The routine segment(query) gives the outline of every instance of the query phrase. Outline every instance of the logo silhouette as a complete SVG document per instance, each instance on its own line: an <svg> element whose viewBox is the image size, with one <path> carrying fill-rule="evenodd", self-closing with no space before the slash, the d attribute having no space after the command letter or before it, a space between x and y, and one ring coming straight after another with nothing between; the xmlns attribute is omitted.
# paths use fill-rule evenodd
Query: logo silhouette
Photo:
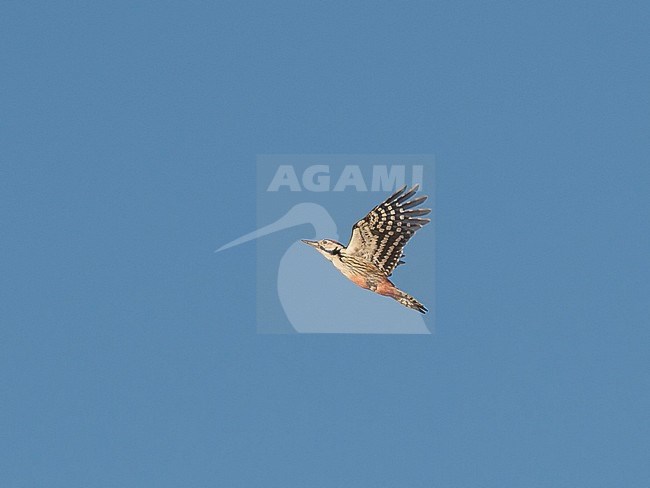
<svg viewBox="0 0 650 488"><path fill-rule="evenodd" d="M274 295L293 330L300 333L423 334L431 334L421 314L415 314L409 309L397 306L376 294L366 293L338 273L332 273L331 268L323 261L315 258L313 251L299 240L276 238L271 239L278 244L271 249L265 242L258 246L258 254L262 258L263 281L267 284L272 272L276 277L274 287L258 288L258 299L267 304ZM267 224L220 247L219 252L259 239L264 240L266 236L279 235L291 228L308 225L313 229L313 240L328 238L338 239L337 225L327 209L317 203L303 202L294 205L278 219ZM258 330L263 331L269 328L264 310L258 308ZM281 256L278 261L268 261L272 249Z"/></svg>

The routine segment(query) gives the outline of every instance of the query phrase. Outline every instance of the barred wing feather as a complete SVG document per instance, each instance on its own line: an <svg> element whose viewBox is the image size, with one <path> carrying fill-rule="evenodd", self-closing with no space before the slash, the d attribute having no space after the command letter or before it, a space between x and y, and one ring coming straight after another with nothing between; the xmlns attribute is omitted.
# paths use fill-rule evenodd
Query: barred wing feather
<svg viewBox="0 0 650 488"><path fill-rule="evenodd" d="M431 209L423 208L415 208L426 200L428 196L422 196L409 200L417 191L419 187L416 185L406 192L406 185L400 189L383 202L370 211L366 217L358 222L353 226L351 238L346 250L350 254L354 254L372 262L385 272L387 276L391 275L396 266L404 263L400 260L403 256L403 248L416 231L428 223L430 219L421 217L430 213Z"/></svg>

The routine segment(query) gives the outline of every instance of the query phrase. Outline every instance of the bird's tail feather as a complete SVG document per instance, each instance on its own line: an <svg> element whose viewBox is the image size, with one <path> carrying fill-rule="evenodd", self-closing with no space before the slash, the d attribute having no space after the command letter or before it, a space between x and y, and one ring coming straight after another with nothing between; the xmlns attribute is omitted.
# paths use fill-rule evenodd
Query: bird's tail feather
<svg viewBox="0 0 650 488"><path fill-rule="evenodd" d="M389 296L390 296L403 305L409 308L414 309L418 311L424 315L428 310L425 306L412 296L401 290L394 288Z"/></svg>

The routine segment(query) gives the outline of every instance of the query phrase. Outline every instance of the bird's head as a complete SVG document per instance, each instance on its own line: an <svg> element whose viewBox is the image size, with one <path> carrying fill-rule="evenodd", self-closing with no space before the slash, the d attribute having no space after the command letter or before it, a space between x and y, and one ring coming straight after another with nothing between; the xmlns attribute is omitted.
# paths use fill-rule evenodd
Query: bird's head
<svg viewBox="0 0 650 488"><path fill-rule="evenodd" d="M302 240L302 242L314 248L327 259L331 261L334 257L338 256L340 252L344 247L341 243L328 239L323 239L318 241Z"/></svg>

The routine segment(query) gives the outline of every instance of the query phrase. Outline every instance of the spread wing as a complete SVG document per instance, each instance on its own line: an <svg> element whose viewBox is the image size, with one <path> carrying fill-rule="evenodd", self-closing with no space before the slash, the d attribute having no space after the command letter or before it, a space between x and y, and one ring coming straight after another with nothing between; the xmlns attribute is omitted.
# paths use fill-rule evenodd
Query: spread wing
<svg viewBox="0 0 650 488"><path fill-rule="evenodd" d="M418 229L430 222L429 218L418 218L431 212L428 208L414 208L426 200L428 196L422 196L409 200L415 194L419 187L416 185L406 192L406 185L392 195L388 199L371 210L366 217L358 222L353 226L351 238L346 251L350 254L354 254L372 262L383 270L387 276L391 275L395 267L403 263L400 259L403 255L403 248Z"/></svg>

